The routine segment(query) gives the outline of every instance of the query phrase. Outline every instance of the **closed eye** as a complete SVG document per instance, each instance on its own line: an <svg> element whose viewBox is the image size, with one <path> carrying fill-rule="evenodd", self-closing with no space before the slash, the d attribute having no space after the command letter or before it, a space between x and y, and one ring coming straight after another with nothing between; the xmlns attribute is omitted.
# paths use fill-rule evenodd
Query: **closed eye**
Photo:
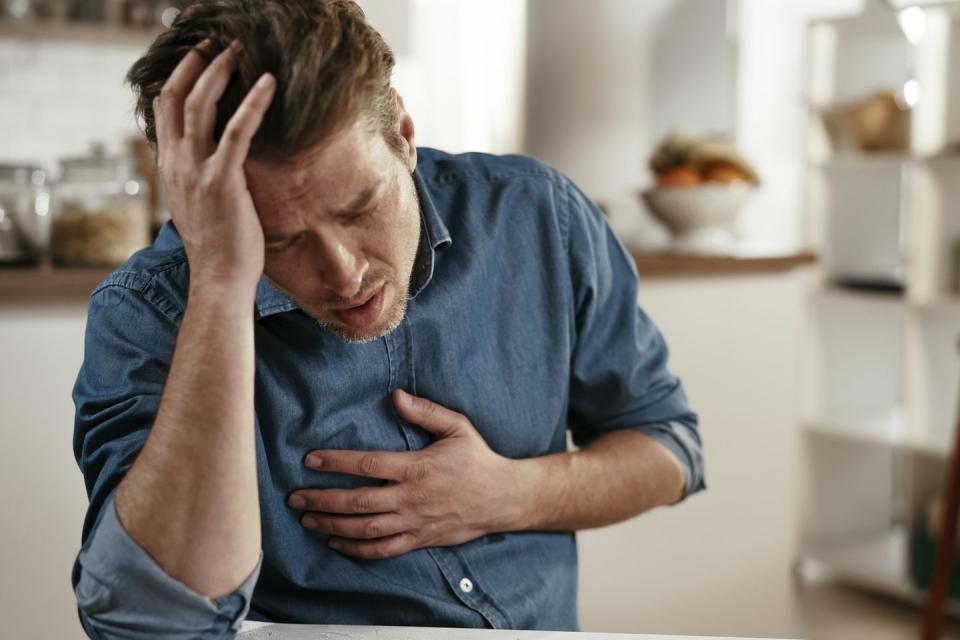
<svg viewBox="0 0 960 640"><path fill-rule="evenodd" d="M356 223L364 220L372 215L374 209L367 209L353 213L339 216L340 220L345 223Z"/></svg>
<svg viewBox="0 0 960 640"><path fill-rule="evenodd" d="M286 239L269 243L267 244L266 249L269 252L280 252L291 248L295 245L302 241L304 237L304 233L298 233Z"/></svg>

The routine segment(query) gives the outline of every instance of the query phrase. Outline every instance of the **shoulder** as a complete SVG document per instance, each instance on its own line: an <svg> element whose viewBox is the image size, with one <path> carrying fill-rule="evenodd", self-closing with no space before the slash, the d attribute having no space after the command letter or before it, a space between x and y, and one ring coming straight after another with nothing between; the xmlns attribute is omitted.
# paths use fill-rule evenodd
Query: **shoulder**
<svg viewBox="0 0 960 640"><path fill-rule="evenodd" d="M558 233L565 246L570 217L570 208L578 191L571 179L555 168L533 157L517 154L498 155L475 152L456 154L420 147L418 151L418 164L417 173L441 210L448 210L445 218L450 222L455 212L469 211L488 219L528 226L533 225L544 232Z"/></svg>
<svg viewBox="0 0 960 640"><path fill-rule="evenodd" d="M475 152L452 154L421 146L418 150L418 171L426 184L436 185L444 183L471 182L495 182L523 178L541 179L545 182L558 184L565 178L556 169L530 156L515 154L498 155Z"/></svg>
<svg viewBox="0 0 960 640"><path fill-rule="evenodd" d="M169 221L162 229L153 245L135 253L122 265L107 276L92 292L90 301L91 313L95 307L136 306L146 304L152 307L177 326L182 318L189 282L189 272L186 256L178 235Z"/></svg>

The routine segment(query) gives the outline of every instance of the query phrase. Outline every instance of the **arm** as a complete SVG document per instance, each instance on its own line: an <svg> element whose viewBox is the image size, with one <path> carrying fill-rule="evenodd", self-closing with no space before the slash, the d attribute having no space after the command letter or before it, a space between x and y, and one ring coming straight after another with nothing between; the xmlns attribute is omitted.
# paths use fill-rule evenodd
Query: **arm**
<svg viewBox="0 0 960 640"><path fill-rule="evenodd" d="M217 597L233 591L256 566L260 550L260 522L253 429L253 381L254 377L252 295L192 287L165 390L154 426L138 458L118 488L115 499L118 518L131 537L170 575L204 596Z"/></svg>
<svg viewBox="0 0 960 640"><path fill-rule="evenodd" d="M207 65L197 51L191 50L172 73L154 104L158 138L158 163L173 217L184 243L191 274L189 296L166 386L149 438L115 494L117 517L130 536L171 576L202 595L216 597L232 592L257 565L260 548L260 522L254 440L254 352L253 313L256 285L263 270L263 233L242 172L249 144L272 98L273 81L256 85L233 116L219 145L214 145L212 133L217 104L236 64L233 50L228 48Z"/></svg>
<svg viewBox="0 0 960 640"><path fill-rule="evenodd" d="M628 430L615 430L600 436L584 449L517 461L520 476L521 498L515 521L506 528L512 530L576 530L604 526L628 519L659 506L672 505L683 498L686 481L684 469L673 453L654 438L643 432Z"/></svg>

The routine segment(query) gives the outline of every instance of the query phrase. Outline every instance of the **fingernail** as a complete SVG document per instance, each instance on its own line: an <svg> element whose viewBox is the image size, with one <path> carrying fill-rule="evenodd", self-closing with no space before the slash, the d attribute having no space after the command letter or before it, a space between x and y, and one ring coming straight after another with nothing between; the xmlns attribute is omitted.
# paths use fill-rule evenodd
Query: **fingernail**
<svg viewBox="0 0 960 640"><path fill-rule="evenodd" d="M306 501L302 496L298 495L294 495L290 497L288 502L291 507L296 508L304 508L306 505Z"/></svg>
<svg viewBox="0 0 960 640"><path fill-rule="evenodd" d="M399 394L399 399L402 403L406 404L410 404L411 395L402 388L398 388Z"/></svg>
<svg viewBox="0 0 960 640"><path fill-rule="evenodd" d="M306 466L313 468L318 468L322 467L323 463L322 458L318 455L311 454L307 457L306 462Z"/></svg>
<svg viewBox="0 0 960 640"><path fill-rule="evenodd" d="M235 53L240 52L243 48L243 44L239 39L235 39L230 43L229 48Z"/></svg>
<svg viewBox="0 0 960 640"><path fill-rule="evenodd" d="M266 89L272 86L274 82L274 79L272 75L268 73L266 73L259 78L256 84L256 86L262 89Z"/></svg>

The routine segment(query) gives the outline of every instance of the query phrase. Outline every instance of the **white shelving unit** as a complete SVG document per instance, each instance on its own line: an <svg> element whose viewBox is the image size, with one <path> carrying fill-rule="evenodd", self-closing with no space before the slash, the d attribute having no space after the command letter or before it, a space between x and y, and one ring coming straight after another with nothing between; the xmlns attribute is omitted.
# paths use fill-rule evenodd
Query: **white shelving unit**
<svg viewBox="0 0 960 640"><path fill-rule="evenodd" d="M960 388L960 299L954 281L954 244L960 241L960 3L940 3L896 11L874 7L859 15L812 22L808 34L808 215L811 241L824 255L824 279L812 298L805 406L805 503L799 567L811 564L840 580L919 604L925 593L910 579L910 533L923 521L927 503L941 492ZM866 98L890 88L911 105L909 148L891 152L839 151L832 148L820 115L825 108ZM952 599L948 610L960 617L960 600Z"/></svg>

